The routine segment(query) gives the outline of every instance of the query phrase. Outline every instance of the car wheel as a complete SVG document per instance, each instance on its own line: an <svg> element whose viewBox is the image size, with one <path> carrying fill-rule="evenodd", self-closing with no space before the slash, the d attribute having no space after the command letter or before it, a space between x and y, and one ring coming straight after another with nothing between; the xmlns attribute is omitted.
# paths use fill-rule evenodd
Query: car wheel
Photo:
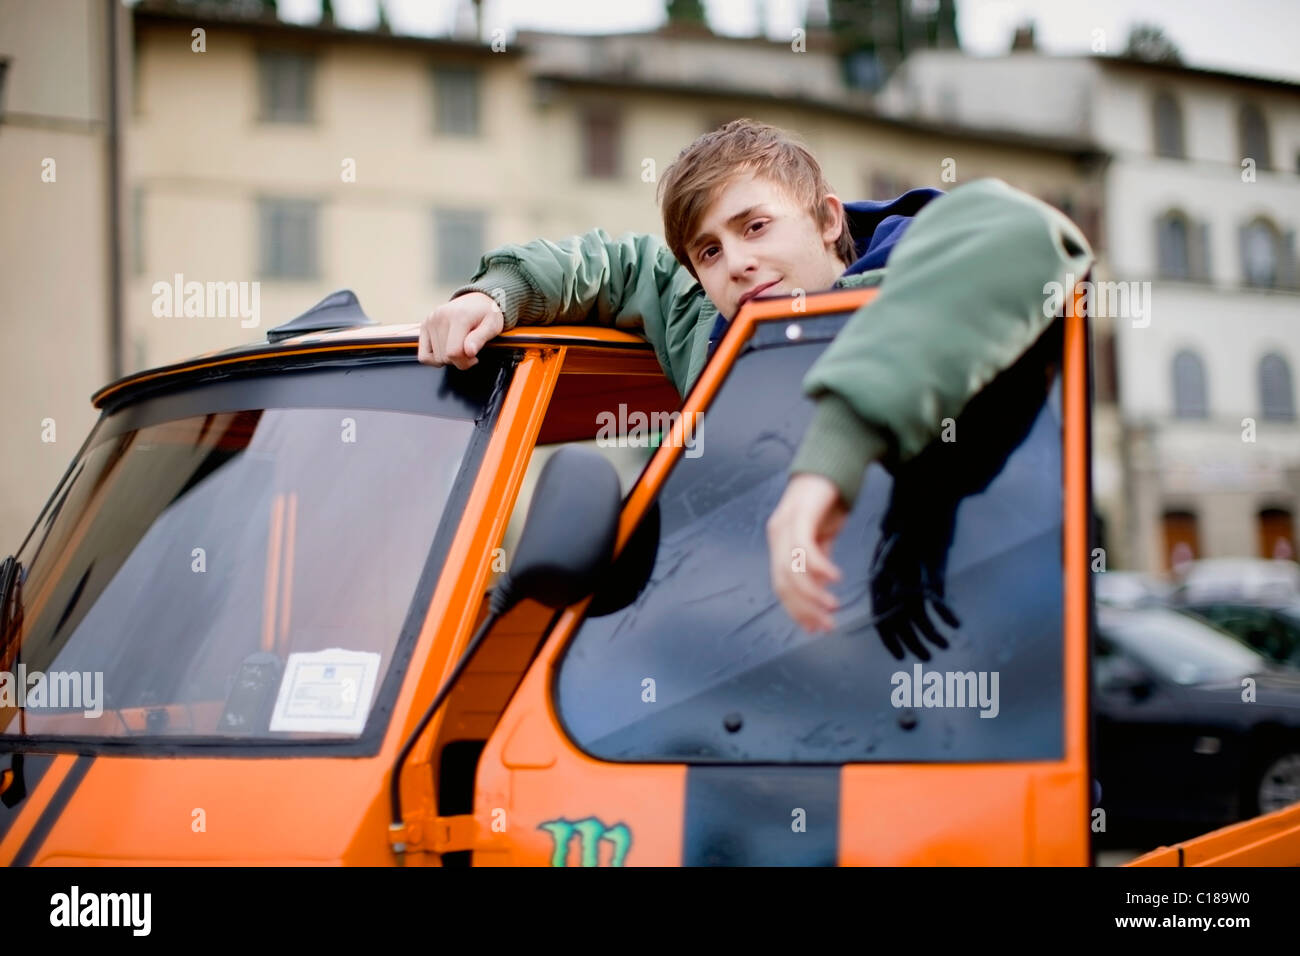
<svg viewBox="0 0 1300 956"><path fill-rule="evenodd" d="M1300 802L1300 752L1287 752L1266 761L1255 780L1252 795L1254 799L1254 809L1257 814L1266 814Z"/></svg>

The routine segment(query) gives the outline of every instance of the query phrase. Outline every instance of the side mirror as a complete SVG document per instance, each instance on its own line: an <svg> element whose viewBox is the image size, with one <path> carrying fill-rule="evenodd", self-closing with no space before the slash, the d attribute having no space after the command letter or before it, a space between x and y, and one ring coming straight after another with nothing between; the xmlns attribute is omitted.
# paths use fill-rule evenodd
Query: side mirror
<svg viewBox="0 0 1300 956"><path fill-rule="evenodd" d="M611 562L622 506L620 479L612 464L598 453L579 446L567 446L556 451L543 467L511 566L492 596L493 610L500 614L526 597L553 608L562 608L592 593Z"/></svg>

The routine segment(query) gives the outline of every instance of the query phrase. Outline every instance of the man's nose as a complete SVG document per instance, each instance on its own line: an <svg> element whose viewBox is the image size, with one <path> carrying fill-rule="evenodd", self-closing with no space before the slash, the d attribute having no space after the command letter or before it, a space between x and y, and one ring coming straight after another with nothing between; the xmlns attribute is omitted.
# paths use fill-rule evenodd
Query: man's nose
<svg viewBox="0 0 1300 956"><path fill-rule="evenodd" d="M723 247L723 254L727 256L727 262L731 277L738 280L743 280L757 269L758 264L755 256L742 245L734 245L730 248Z"/></svg>

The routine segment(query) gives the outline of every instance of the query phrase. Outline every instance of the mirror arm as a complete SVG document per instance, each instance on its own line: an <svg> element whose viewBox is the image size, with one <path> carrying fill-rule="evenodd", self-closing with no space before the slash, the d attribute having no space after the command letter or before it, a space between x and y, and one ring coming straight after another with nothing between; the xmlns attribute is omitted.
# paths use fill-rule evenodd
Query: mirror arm
<svg viewBox="0 0 1300 956"><path fill-rule="evenodd" d="M403 816L400 786L402 770L417 742L462 675L486 637L503 613L498 608L499 603L508 605L508 596L498 602L498 596L509 588L496 588L493 593L488 614L470 641L451 673L439 689L419 722L408 737L396 759L390 777L390 807L392 818L389 829L391 845L400 863L404 858L406 847L406 826Z"/></svg>

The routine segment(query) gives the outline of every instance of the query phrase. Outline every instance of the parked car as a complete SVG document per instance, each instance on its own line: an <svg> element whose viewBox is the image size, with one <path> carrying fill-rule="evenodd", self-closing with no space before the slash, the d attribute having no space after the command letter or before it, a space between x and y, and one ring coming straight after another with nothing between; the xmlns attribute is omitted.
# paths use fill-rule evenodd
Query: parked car
<svg viewBox="0 0 1300 956"><path fill-rule="evenodd" d="M1275 662L1300 666L1300 600L1272 605L1224 601L1206 602L1187 605L1186 609L1234 635Z"/></svg>
<svg viewBox="0 0 1300 956"><path fill-rule="evenodd" d="M1156 607L1131 609L1097 608L1095 654L1096 768L1110 830L1172 825L1194 833L1194 824L1225 824L1300 802L1300 670L1280 666L1225 632L1186 612Z"/></svg>
<svg viewBox="0 0 1300 956"><path fill-rule="evenodd" d="M1135 571L1117 570L1093 573L1094 596L1097 603L1122 607L1133 607L1165 604L1168 599L1169 586L1155 576Z"/></svg>
<svg viewBox="0 0 1300 956"><path fill-rule="evenodd" d="M1171 592L1171 601L1180 604L1190 604L1224 600L1255 602L1300 601L1300 564L1291 560L1234 557L1226 558L1204 559L1191 563Z"/></svg>

